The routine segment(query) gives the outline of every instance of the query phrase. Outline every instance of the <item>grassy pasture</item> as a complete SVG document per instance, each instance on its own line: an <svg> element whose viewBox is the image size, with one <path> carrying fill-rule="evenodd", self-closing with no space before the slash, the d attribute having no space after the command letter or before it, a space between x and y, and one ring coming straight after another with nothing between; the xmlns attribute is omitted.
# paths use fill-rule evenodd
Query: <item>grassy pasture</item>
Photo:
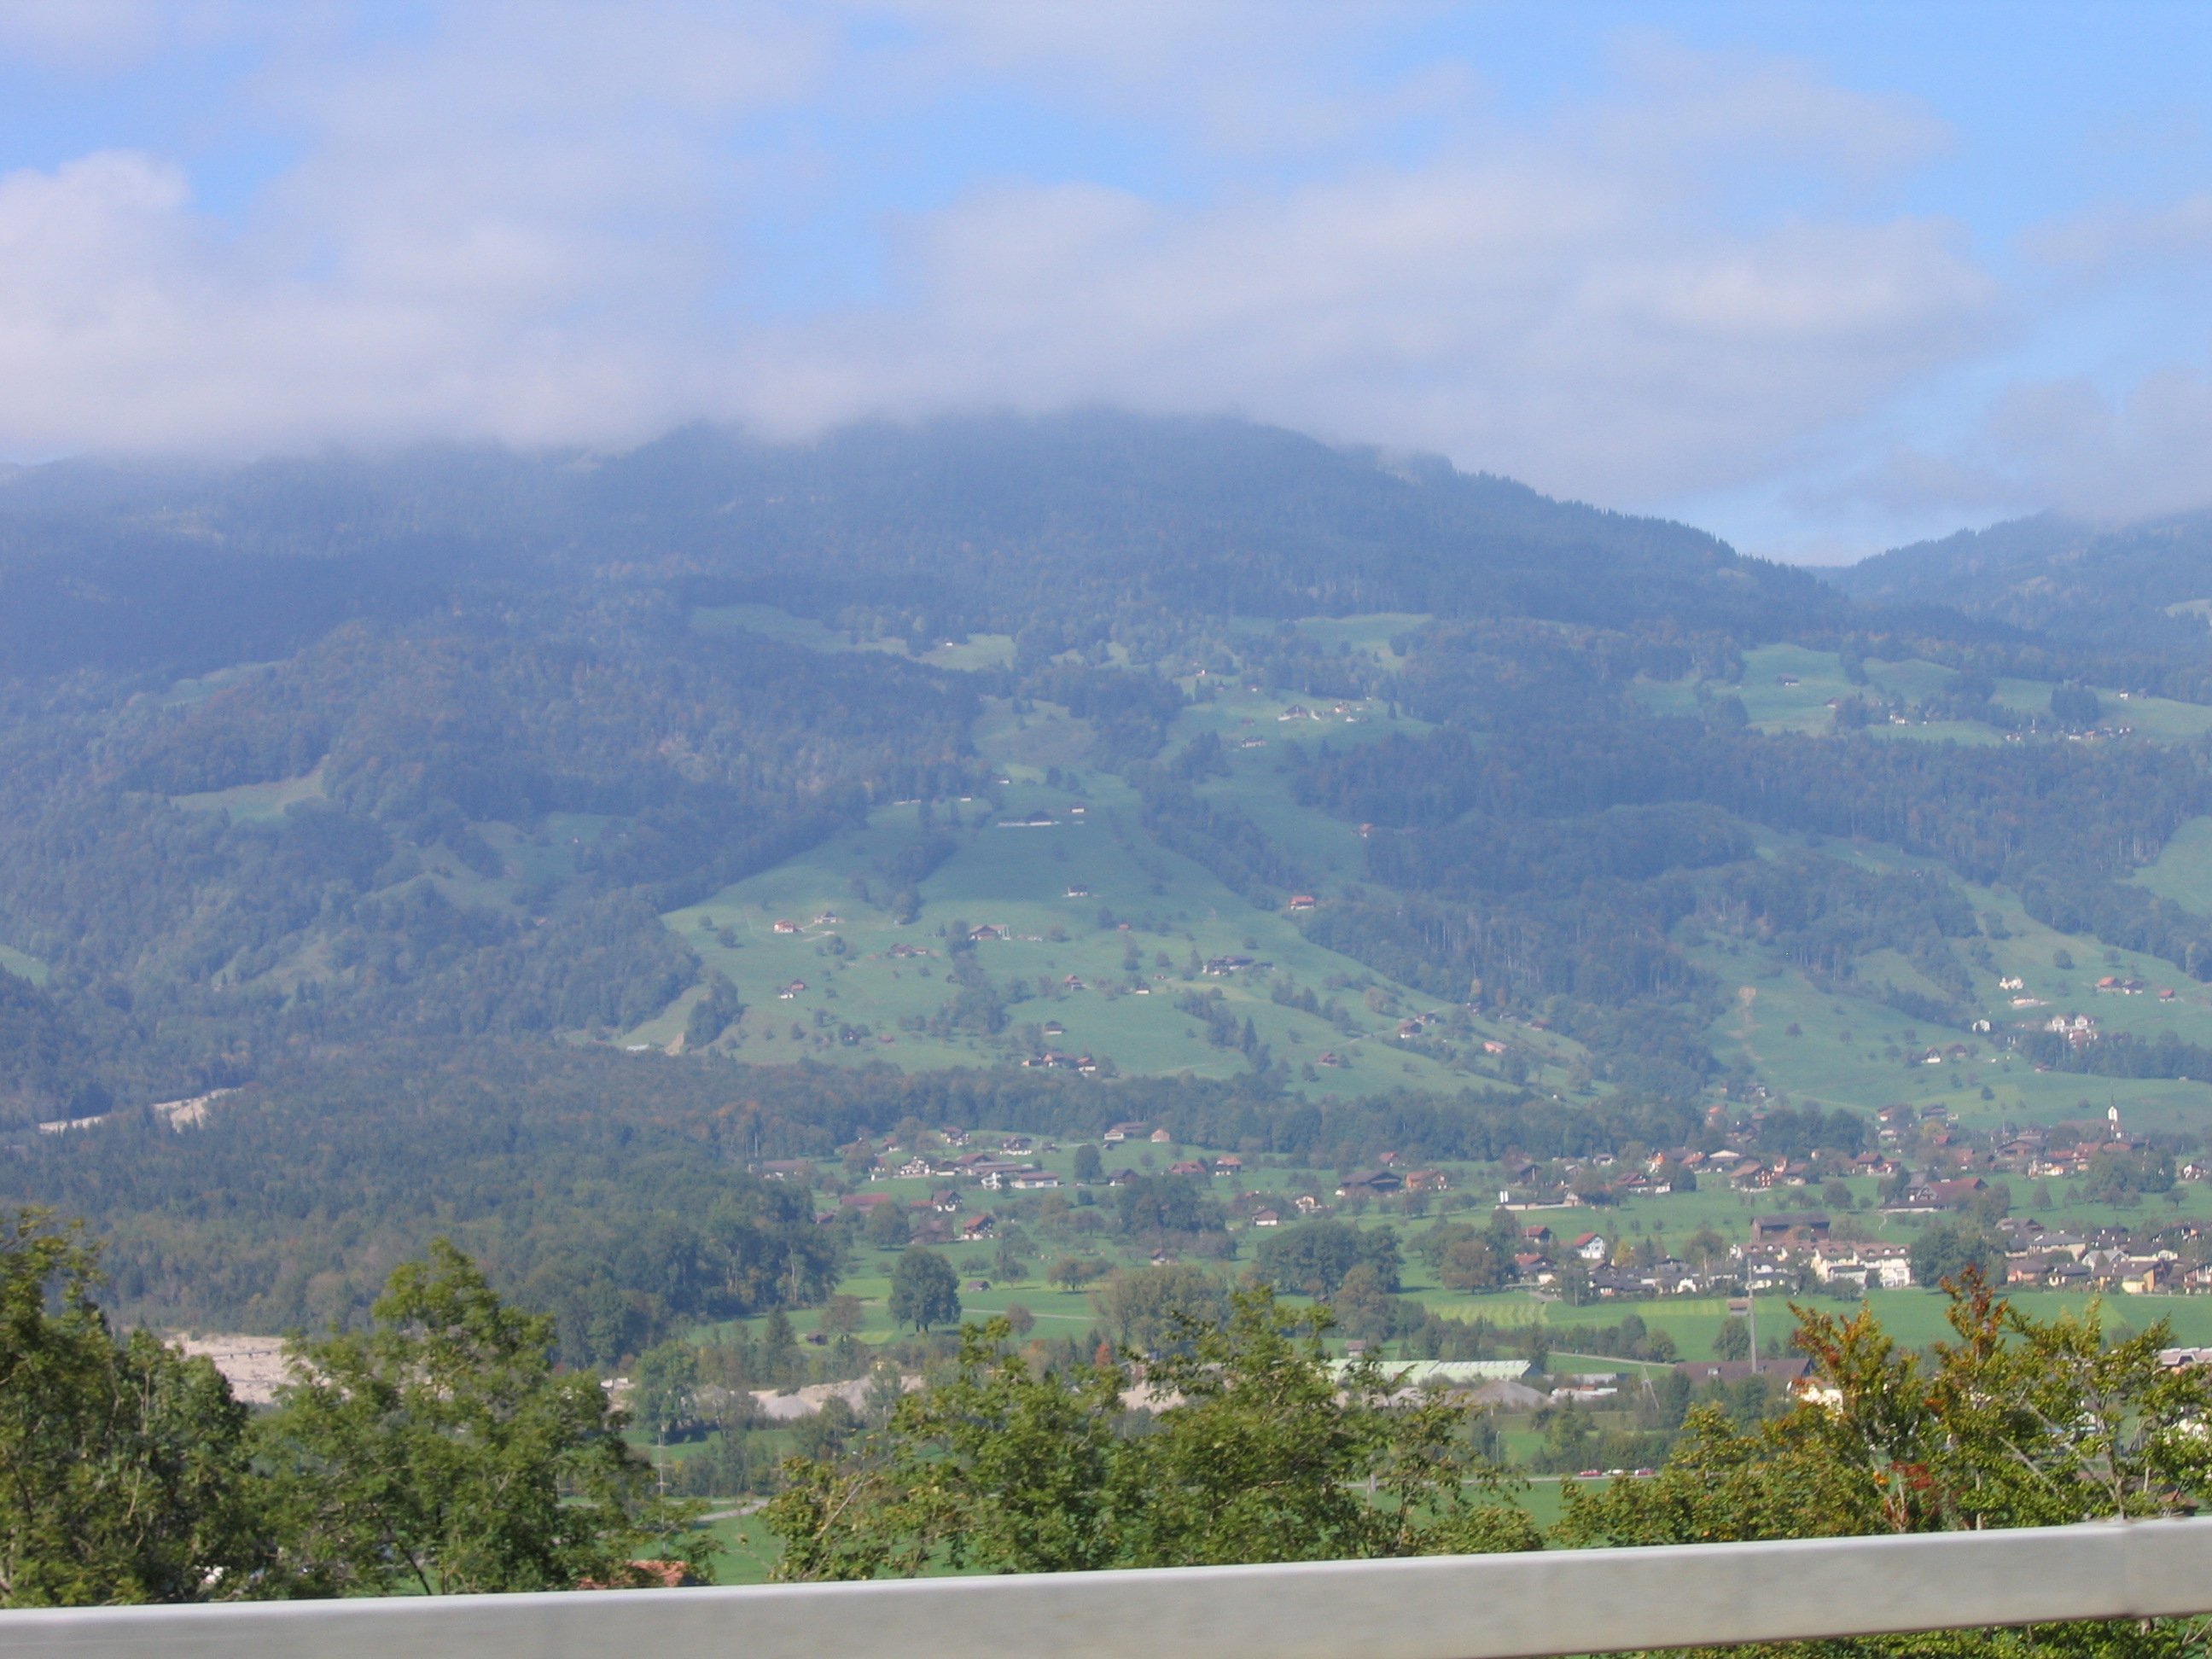
<svg viewBox="0 0 2212 1659"><path fill-rule="evenodd" d="M27 953L0 945L0 969L40 985L46 983L50 969L45 962Z"/></svg>
<svg viewBox="0 0 2212 1659"><path fill-rule="evenodd" d="M694 607L689 623L694 632L720 638L750 633L816 651L834 652L864 650L909 657L907 641L902 638L863 636L764 605ZM913 659L945 668L965 671L1002 668L1012 665L1015 650L1012 635L978 634L960 641L942 641Z"/></svg>
<svg viewBox="0 0 2212 1659"><path fill-rule="evenodd" d="M933 817L959 849L920 886L923 911L910 925L893 920L883 868L927 833L917 805L878 808L865 827L664 917L665 921L738 988L749 1012L724 1042L753 1059L885 1060L906 1068L980 1064L1042 1048L1109 1058L1123 1073L1232 1076L1248 1066L1241 1052L1209 1044L1205 1024L1174 1006L1188 992L1221 990L1227 1011L1293 1069L1297 1091L1358 1093L1398 1085L1454 1090L1482 1074L1398 1048L1392 1033L1401 1015L1370 1010L1362 990L1328 991L1328 980L1375 986L1402 1013L1431 1010L1437 1001L1307 941L1286 912L1260 908L1143 831L1136 794L1112 774L1087 774L1080 793L1044 783L1047 767L1082 768L1092 738L1088 725L1046 703L1022 714L994 700L976 726L976 746L1007 778L997 811L982 799L941 804ZM1277 759L1285 741L1350 743L1429 729L1371 704L1316 704L1305 718L1285 719L1297 700L1230 687L1179 716L1169 752L1211 731L1226 744L1233 775L1207 786L1248 811L1307 863L1320 890L1361 873L1364 855L1355 828L1295 805ZM911 1029L951 998L950 929L959 923L998 928L1006 936L979 945L977 959L1012 1003L1006 1046L973 1031L937 1036ZM1270 1000L1268 975L1285 974L1352 1011L1356 1034ZM1544 1034L1482 1024L1479 1036L1514 1043L1559 1078L1579 1055L1572 1044ZM626 1046L666 1047L680 1035L689 1004L678 1004L617 1040ZM1270 967L1225 976L1189 976L1192 953L1200 959L1248 956ZM1042 812L1054 822L1032 828L1006 822Z"/></svg>
<svg viewBox="0 0 2212 1659"><path fill-rule="evenodd" d="M170 804L184 810L201 811L226 811L237 822L266 822L282 819L287 807L299 802L324 799L324 787L320 766L301 777L232 787L225 789L168 797Z"/></svg>

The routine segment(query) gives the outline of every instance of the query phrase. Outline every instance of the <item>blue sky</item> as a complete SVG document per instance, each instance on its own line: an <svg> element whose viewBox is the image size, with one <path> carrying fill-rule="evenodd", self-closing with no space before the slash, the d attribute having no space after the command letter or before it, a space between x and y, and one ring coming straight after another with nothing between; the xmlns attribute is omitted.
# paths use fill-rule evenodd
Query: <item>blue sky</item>
<svg viewBox="0 0 2212 1659"><path fill-rule="evenodd" d="M2174 4L1351 4L955 0L805 4L324 4L321 0L0 0L0 453L23 459L85 451L252 453L441 438L620 446L702 416L797 437L856 416L1091 404L1238 413L1383 448L1429 451L1601 505L1688 517L1756 553L1826 561L2047 507L2112 520L2212 505L2212 9Z"/></svg>

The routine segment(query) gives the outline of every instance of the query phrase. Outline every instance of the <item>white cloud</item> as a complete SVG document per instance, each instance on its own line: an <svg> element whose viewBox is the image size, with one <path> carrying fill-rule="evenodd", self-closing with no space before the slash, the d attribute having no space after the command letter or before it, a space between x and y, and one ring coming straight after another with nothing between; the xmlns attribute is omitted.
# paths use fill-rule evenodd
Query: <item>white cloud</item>
<svg viewBox="0 0 2212 1659"><path fill-rule="evenodd" d="M435 434L620 442L700 414L790 431L872 412L1111 400L1158 410L1236 410L1347 437L1431 448L1562 491L1620 502L1753 479L1986 340L2001 296L1948 223L1869 210L1864 192L1944 142L1924 111L1824 84L1799 64L1701 58L1647 40L1628 43L1613 97L1534 125L1504 129L1479 94L1480 64L1368 84L1328 74L1345 15L1302 39L1283 27L1241 56L1236 40L1267 15L1245 4L1040 9L932 0L851 10L650 2L621 9L548 3L459 8L426 33L340 49L325 32L293 35L253 84L260 113L298 133L302 155L240 227L204 223L176 163L113 153L0 179L0 449L38 453L80 447L259 448ZM1154 106L1203 185L1172 198L1102 182L982 179L889 227L888 298L775 325L748 324L726 297L770 258L755 233L764 203L836 206L856 161L817 130L862 105L895 121L971 98L1091 83L1100 109L1151 66ZM1733 183L1750 166L1788 174L1787 208L1748 209ZM1399 143L1414 114L1437 126L1422 150Z"/></svg>

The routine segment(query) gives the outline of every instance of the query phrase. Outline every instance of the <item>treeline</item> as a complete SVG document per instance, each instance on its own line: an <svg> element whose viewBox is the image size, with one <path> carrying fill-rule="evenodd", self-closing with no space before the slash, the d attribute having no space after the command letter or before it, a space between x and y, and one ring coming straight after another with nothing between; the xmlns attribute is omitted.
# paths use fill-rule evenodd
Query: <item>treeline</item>
<svg viewBox="0 0 2212 1659"><path fill-rule="evenodd" d="M1684 1145L1701 1130L1702 1114L1663 1101L1615 1097L1576 1103L1498 1091L1307 1103L1279 1096L1255 1073L1230 1083L1164 1079L1103 1082L1024 1073L750 1067L723 1060L584 1051L486 1037L461 1048L431 1038L272 1060L261 1079L216 1103L206 1126L179 1132L137 1110L69 1134L20 1136L0 1162L0 1197L86 1216L105 1242L119 1311L165 1323L272 1331L356 1316L392 1264L442 1232L483 1261L496 1283L561 1314L563 1351L580 1362L640 1351L679 1321L732 1317L821 1299L834 1284L843 1231L818 1226L801 1187L749 1174L760 1159L820 1158L905 1121L1093 1138L1115 1121L1153 1122L1188 1142L1350 1168L1390 1150L1409 1158L1469 1161L1593 1155L1628 1144ZM1132 1234L1218 1231L1219 1209L1188 1183L1159 1179L1116 1189L1115 1223Z"/></svg>

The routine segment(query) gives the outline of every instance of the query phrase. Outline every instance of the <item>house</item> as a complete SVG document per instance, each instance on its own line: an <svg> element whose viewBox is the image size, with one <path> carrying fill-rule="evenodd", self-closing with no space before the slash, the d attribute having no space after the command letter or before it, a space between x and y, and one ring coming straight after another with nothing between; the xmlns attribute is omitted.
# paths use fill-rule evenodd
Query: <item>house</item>
<svg viewBox="0 0 2212 1659"><path fill-rule="evenodd" d="M1288 908L1294 912L1311 910L1318 906L1316 896L1306 894L1297 894L1291 896Z"/></svg>
<svg viewBox="0 0 2212 1659"><path fill-rule="evenodd" d="M1251 1224L1256 1228L1272 1228L1280 1225L1280 1217L1278 1212L1273 1209L1262 1209L1253 1214Z"/></svg>
<svg viewBox="0 0 2212 1659"><path fill-rule="evenodd" d="M1608 1252L1607 1241L1600 1234L1594 1232L1584 1232L1575 1239L1570 1248L1574 1254L1587 1262L1601 1263L1606 1261Z"/></svg>
<svg viewBox="0 0 2212 1659"><path fill-rule="evenodd" d="M947 1188L939 1189L933 1192L929 1201L931 1208L941 1213L953 1213L960 1208L960 1198L956 1189Z"/></svg>
<svg viewBox="0 0 2212 1659"><path fill-rule="evenodd" d="M994 1229L994 1218L986 1213L969 1217L960 1225L959 1235L963 1241L972 1241L988 1236Z"/></svg>
<svg viewBox="0 0 2212 1659"><path fill-rule="evenodd" d="M1172 1163L1169 1167L1167 1173L1171 1176L1203 1176L1208 1173L1202 1164L1190 1160L1182 1160Z"/></svg>
<svg viewBox="0 0 2212 1659"><path fill-rule="evenodd" d="M811 1176L814 1172L814 1165L810 1160L768 1160L755 1165L756 1172L767 1179L785 1180Z"/></svg>
<svg viewBox="0 0 2212 1659"><path fill-rule="evenodd" d="M1057 1189L1061 1184L1060 1176L1049 1170L1032 1169L1013 1173L1006 1178L1006 1184L1012 1188L1023 1190Z"/></svg>
<svg viewBox="0 0 2212 1659"><path fill-rule="evenodd" d="M1947 1208L1961 1206L1987 1189L1988 1182L1977 1176L1932 1182L1927 1189L1929 1201Z"/></svg>
<svg viewBox="0 0 2212 1659"><path fill-rule="evenodd" d="M1828 1238L1831 1224L1831 1218L1824 1212L1789 1212L1753 1216L1753 1242L1759 1243L1807 1243Z"/></svg>
<svg viewBox="0 0 2212 1659"><path fill-rule="evenodd" d="M1311 1216L1324 1208L1321 1200L1313 1194L1300 1194L1294 1200L1294 1206L1302 1215Z"/></svg>
<svg viewBox="0 0 2212 1659"><path fill-rule="evenodd" d="M1547 1246L1554 1242L1554 1235L1547 1226L1540 1224L1525 1227L1523 1231L1524 1240L1539 1247Z"/></svg>
<svg viewBox="0 0 2212 1659"><path fill-rule="evenodd" d="M933 1166L927 1158L917 1155L901 1164L895 1173L897 1178L907 1179L925 1178L935 1173Z"/></svg>
<svg viewBox="0 0 2212 1659"><path fill-rule="evenodd" d="M840 1198L840 1205L842 1208L871 1214L878 1208L886 1206L896 1206L898 1200L888 1194L848 1194Z"/></svg>
<svg viewBox="0 0 2212 1659"><path fill-rule="evenodd" d="M1224 1154L1212 1160L1212 1173L1216 1176L1240 1176L1243 1168L1241 1158L1234 1154Z"/></svg>
<svg viewBox="0 0 2212 1659"><path fill-rule="evenodd" d="M1446 1191L1449 1185L1444 1172L1433 1170L1424 1170L1408 1172L1405 1177L1407 1190L1411 1192L1434 1193Z"/></svg>
<svg viewBox="0 0 2212 1659"><path fill-rule="evenodd" d="M1359 1194L1377 1196L1399 1191L1405 1186L1404 1178L1395 1171L1387 1169L1370 1171L1357 1172L1346 1177L1336 1190L1339 1197L1346 1197Z"/></svg>
<svg viewBox="0 0 2212 1659"><path fill-rule="evenodd" d="M1153 1130L1149 1138L1152 1143L1164 1145L1171 1144L1173 1138L1169 1130L1164 1127Z"/></svg>
<svg viewBox="0 0 2212 1659"><path fill-rule="evenodd" d="M800 931L799 925L796 921L787 920L776 920L772 925L772 932L776 934L796 934Z"/></svg>

